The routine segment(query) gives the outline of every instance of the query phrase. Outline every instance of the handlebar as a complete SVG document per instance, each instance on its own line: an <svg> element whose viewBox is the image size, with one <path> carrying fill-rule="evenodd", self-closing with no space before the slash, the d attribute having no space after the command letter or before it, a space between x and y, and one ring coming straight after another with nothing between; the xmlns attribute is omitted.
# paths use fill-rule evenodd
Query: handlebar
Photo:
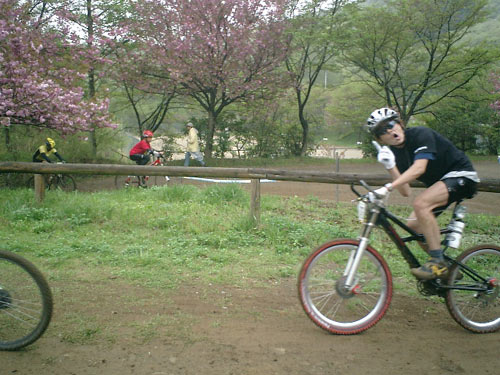
<svg viewBox="0 0 500 375"><path fill-rule="evenodd" d="M373 189L363 180L359 180L360 184L367 190L370 192L374 193ZM356 195L359 197L362 197L363 195L355 189L354 184L353 182L351 185L351 189L354 193Z"/></svg>
<svg viewBox="0 0 500 375"><path fill-rule="evenodd" d="M351 184L351 189L355 194L358 197L357 200L368 199L370 202L384 205L383 201L384 197L375 192L374 189L363 180L359 180L360 184L361 185L369 192L365 194L362 194L356 190L355 186L354 188L354 183Z"/></svg>

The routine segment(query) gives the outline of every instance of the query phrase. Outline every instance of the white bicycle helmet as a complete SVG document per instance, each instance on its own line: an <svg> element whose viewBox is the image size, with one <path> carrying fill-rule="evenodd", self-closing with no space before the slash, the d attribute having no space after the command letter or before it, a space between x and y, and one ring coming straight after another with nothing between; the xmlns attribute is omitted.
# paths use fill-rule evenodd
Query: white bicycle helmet
<svg viewBox="0 0 500 375"><path fill-rule="evenodd" d="M389 108L384 107L373 111L369 117L365 126L367 130L372 134L374 130L381 122L387 122L391 120L398 119L399 117L398 113L393 110Z"/></svg>

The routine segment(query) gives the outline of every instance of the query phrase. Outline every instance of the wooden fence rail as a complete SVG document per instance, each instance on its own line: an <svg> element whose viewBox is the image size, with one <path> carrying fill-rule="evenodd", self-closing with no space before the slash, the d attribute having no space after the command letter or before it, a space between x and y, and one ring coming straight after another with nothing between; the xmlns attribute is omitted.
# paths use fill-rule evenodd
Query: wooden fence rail
<svg viewBox="0 0 500 375"><path fill-rule="evenodd" d="M23 173L46 174L129 175L211 177L225 178L252 179L252 191L251 216L259 222L260 212L260 179L269 179L273 180L307 182L339 184L357 184L361 179L373 186L380 186L390 181L387 174L369 174L351 173L323 172L308 170L291 170L256 168L224 168L163 166L159 167L130 165L100 164L68 164L15 162L0 162L0 173ZM500 179L482 178L478 186L479 191L500 193ZM43 199L43 189L35 188L35 192L42 195L38 200ZM410 184L415 187L424 187L419 181Z"/></svg>

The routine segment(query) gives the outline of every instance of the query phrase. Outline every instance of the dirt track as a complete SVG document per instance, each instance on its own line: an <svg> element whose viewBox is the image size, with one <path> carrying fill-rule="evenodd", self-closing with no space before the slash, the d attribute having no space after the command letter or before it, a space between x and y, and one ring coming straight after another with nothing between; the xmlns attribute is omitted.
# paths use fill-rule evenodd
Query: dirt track
<svg viewBox="0 0 500 375"><path fill-rule="evenodd" d="M454 322L439 299L410 298L396 293L386 316L374 327L361 335L345 337L330 335L317 328L302 311L296 295L295 278L270 280L268 286L242 290L231 286L219 287L203 284L185 286L179 290L147 290L123 283L104 272L98 280L86 280L81 274L71 283L52 282L55 291L56 305L54 320L45 336L26 350L16 353L0 352L0 374L73 375L166 375L223 374L246 375L288 374L292 375L361 374L383 375L390 374L430 375L455 374L497 374L500 363L498 352L500 333L481 335L469 333ZM100 336L107 338L90 344L69 343L63 339L65 333L57 318L69 311L76 316L89 316L108 328ZM263 185L262 193L305 195L316 195L322 199L336 199L336 188L325 184L274 183ZM468 204L470 211L499 214L500 195L482 193ZM140 334L133 329L134 324L160 320L157 330ZM500 165L477 165L483 176L499 178ZM351 199L352 195L345 186L339 189L339 200ZM101 188L110 188L109 181L103 179Z"/></svg>

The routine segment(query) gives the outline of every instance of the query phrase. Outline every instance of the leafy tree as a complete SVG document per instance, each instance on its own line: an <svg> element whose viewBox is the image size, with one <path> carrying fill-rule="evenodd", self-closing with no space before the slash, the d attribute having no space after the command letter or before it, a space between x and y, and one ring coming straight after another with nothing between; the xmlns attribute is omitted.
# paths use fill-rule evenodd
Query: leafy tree
<svg viewBox="0 0 500 375"><path fill-rule="evenodd" d="M297 102L299 120L302 127L302 141L298 154L304 156L308 148L309 134L309 120L305 110L310 98L313 87L320 73L325 66L337 53L336 47L338 43L335 34L337 19L336 15L339 11L348 1L344 0L310 0L306 2L299 0L291 0L288 15L290 23L290 30L292 37L291 52L287 57L285 63L291 79Z"/></svg>
<svg viewBox="0 0 500 375"><path fill-rule="evenodd" d="M94 100L97 96L103 71L111 62L109 58L113 51L119 44L113 43L112 41L117 32L118 26L123 20L128 9L126 0L63 0L61 8L59 12L63 17L63 24L70 25L68 36L73 42L81 45L84 52L84 60L87 71L86 84L87 88L86 95L90 100ZM95 133L97 125L93 123L89 130L92 152L95 158L97 152L97 139Z"/></svg>
<svg viewBox="0 0 500 375"><path fill-rule="evenodd" d="M51 28L51 23L44 17L45 12L32 12L35 3L28 1L0 0L0 123L4 126L6 144L9 148L9 127L21 125L55 129L61 134L65 134L88 130L91 126L108 127L114 126L108 118L108 100L83 100L84 92L78 83L82 76L80 69L81 49L63 40L62 35ZM52 22L59 20L55 17Z"/></svg>
<svg viewBox="0 0 500 375"><path fill-rule="evenodd" d="M159 68L157 78L170 80L186 95L190 96L207 112L208 126L206 137L205 157L210 158L212 154L214 134L218 117L227 106L239 101L250 100L267 92L266 88L275 88L280 78L275 69L283 60L287 51L287 44L283 37L283 28L284 0L227 0L222 2L218 0L146 0L134 2L138 20L130 24L128 37L142 48L142 54L152 59Z"/></svg>
<svg viewBox="0 0 500 375"><path fill-rule="evenodd" d="M124 98L126 102L125 107L132 109L139 137L145 130L150 130L155 133L163 123L166 116L174 101L178 95L176 83L167 76L165 76L155 60L148 55L144 54L144 50L133 43L127 41L118 46L115 51L115 59L116 63L111 73L112 79L117 83L121 90L118 100Z"/></svg>
<svg viewBox="0 0 500 375"><path fill-rule="evenodd" d="M427 122L428 126L436 130L449 139L459 148L464 151L474 151L478 149L478 143L483 132L483 128L488 127L492 119L493 112L488 104L459 100L445 104L434 112L434 117Z"/></svg>
<svg viewBox="0 0 500 375"><path fill-rule="evenodd" d="M467 86L496 60L499 53L480 44L466 44L463 39L470 33L472 27L483 21L485 6L489 0L400 0L387 2L387 7L362 7L353 15L348 35L353 42L347 45L344 51L344 57L356 69L355 73L389 106L398 109L404 121L408 121L413 115L429 112L434 105L447 98L460 97Z"/></svg>

